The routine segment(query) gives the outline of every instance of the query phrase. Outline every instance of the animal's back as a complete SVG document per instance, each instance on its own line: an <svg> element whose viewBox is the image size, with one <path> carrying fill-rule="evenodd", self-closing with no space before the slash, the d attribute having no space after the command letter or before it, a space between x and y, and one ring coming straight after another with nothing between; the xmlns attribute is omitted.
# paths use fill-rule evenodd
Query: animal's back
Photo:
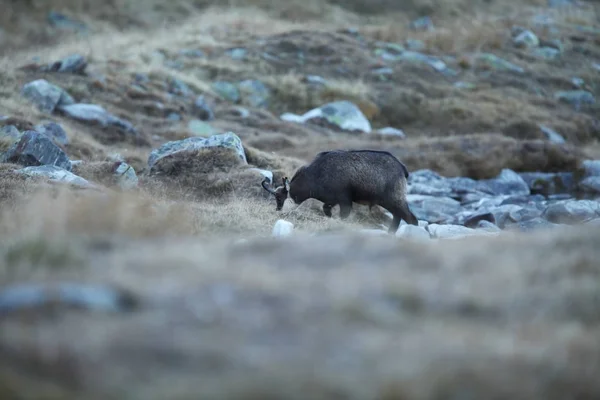
<svg viewBox="0 0 600 400"><path fill-rule="evenodd" d="M408 178L409 174L406 166L390 153L386 151L372 150L332 150L318 153L315 157L310 165L311 169L317 171L328 171L328 173L334 173L338 176L346 175L346 171L352 171L361 175L372 176L383 173L388 177L394 176L398 174ZM396 179L402 179L399 175Z"/></svg>

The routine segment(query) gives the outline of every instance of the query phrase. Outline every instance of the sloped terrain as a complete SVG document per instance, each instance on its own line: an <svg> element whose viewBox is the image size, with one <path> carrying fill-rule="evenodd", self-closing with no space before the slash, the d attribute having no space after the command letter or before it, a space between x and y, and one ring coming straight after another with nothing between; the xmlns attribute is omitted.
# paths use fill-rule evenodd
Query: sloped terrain
<svg viewBox="0 0 600 400"><path fill-rule="evenodd" d="M494 1L293 0L171 1L112 0L104 3L67 0L0 2L0 170L0 394L3 398L242 399L260 398L445 399L452 398L599 399L600 317L597 241L600 216L600 23L597 2L564 0ZM329 219L316 199L296 206L290 198L279 212L262 182L274 188L320 152L335 149L380 149L395 155L408 169L407 201L420 226L402 224L394 236L386 233L392 216L384 208L354 204L349 219L340 219L337 205Z"/></svg>

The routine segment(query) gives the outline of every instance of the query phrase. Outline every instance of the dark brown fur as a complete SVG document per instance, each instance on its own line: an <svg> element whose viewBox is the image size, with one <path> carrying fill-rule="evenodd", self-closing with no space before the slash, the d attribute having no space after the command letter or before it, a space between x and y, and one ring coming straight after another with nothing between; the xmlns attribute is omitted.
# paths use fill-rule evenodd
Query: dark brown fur
<svg viewBox="0 0 600 400"><path fill-rule="evenodd" d="M283 177L283 185L273 189L268 186L267 179L262 182L263 188L274 195L277 203L276 210L281 210L288 194L297 205L310 198L324 202L323 211L328 217L332 217L331 210L335 205L340 205L340 216L343 220L348 217L354 203L372 206L378 205L389 211L394 217L389 229L389 233L396 233L402 218L411 225L418 225L418 220L410 210L405 196L407 179L409 174L405 166L398 159L388 152L372 150L334 150L319 153L310 164L300 167L290 181Z"/></svg>

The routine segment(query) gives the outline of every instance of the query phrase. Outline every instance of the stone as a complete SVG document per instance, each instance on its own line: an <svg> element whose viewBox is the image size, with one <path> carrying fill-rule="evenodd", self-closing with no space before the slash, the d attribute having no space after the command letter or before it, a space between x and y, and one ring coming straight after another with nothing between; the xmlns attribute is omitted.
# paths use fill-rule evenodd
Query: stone
<svg viewBox="0 0 600 400"><path fill-rule="evenodd" d="M219 95L225 99L233 103L236 103L240 101L240 93L237 87L233 83L225 81L216 81L212 83L212 89Z"/></svg>
<svg viewBox="0 0 600 400"><path fill-rule="evenodd" d="M272 171L256 168L249 168L249 170L255 171L259 173L264 177L268 179L271 184L273 184L273 175Z"/></svg>
<svg viewBox="0 0 600 400"><path fill-rule="evenodd" d="M278 220L277 220L273 227L272 232L272 236L275 237L287 237L292 235L294 230L294 226L291 222L280 219Z"/></svg>
<svg viewBox="0 0 600 400"><path fill-rule="evenodd" d="M15 171L30 176L42 176L47 178L51 182L72 184L72 185L83 188L97 188L94 184L81 177L74 174L66 169L52 165L44 165L42 166L32 166L23 168Z"/></svg>
<svg viewBox="0 0 600 400"><path fill-rule="evenodd" d="M558 133L550 128L544 125L540 125L541 130L546 136L549 141L555 143L565 143L565 139Z"/></svg>
<svg viewBox="0 0 600 400"><path fill-rule="evenodd" d="M529 186L519 174L509 169L504 168L496 178L485 180L484 181L493 191L495 195L529 195L530 191Z"/></svg>
<svg viewBox="0 0 600 400"><path fill-rule="evenodd" d="M600 193L600 176L592 176L585 178L579 183L579 187L582 191L590 193Z"/></svg>
<svg viewBox="0 0 600 400"><path fill-rule="evenodd" d="M590 105L595 104L595 97L591 92L583 90L572 90L568 91L560 91L556 92L554 96L556 100L565 103L572 105L578 108L582 105Z"/></svg>
<svg viewBox="0 0 600 400"><path fill-rule="evenodd" d="M525 172L519 174L526 182L530 189L531 194L538 193L545 196L562 193L571 193L575 188L575 179L573 173L565 172L555 173Z"/></svg>
<svg viewBox="0 0 600 400"><path fill-rule="evenodd" d="M209 136L216 134L215 129L209 124L205 122L198 119L193 119L188 122L188 129L192 134L196 136L200 136L204 137Z"/></svg>
<svg viewBox="0 0 600 400"><path fill-rule="evenodd" d="M549 205L544 211L542 215L547 221L559 224L578 224L596 218L600 216L600 202L589 200L563 200Z"/></svg>
<svg viewBox="0 0 600 400"><path fill-rule="evenodd" d="M6 152L2 158L2 162L7 162L19 164L27 166L53 165L71 171L71 164L69 159L65 152L60 148L49 138L45 135L35 131L25 131L18 142L14 143Z"/></svg>
<svg viewBox="0 0 600 400"><path fill-rule="evenodd" d="M47 71L51 71L64 73L83 74L88 65L88 63L84 56L77 54L73 54L66 57L59 61L55 62L44 68L41 70Z"/></svg>
<svg viewBox="0 0 600 400"><path fill-rule="evenodd" d="M475 228L478 229L490 232L500 232L502 231L498 226L491 222L486 220L479 220Z"/></svg>
<svg viewBox="0 0 600 400"><path fill-rule="evenodd" d="M23 86L22 95L36 106L41 111L50 114L59 106L67 106L75 103L75 100L65 91L59 87L50 83L42 78L28 83Z"/></svg>
<svg viewBox="0 0 600 400"><path fill-rule="evenodd" d="M139 182L135 169L125 162L121 162L115 170L114 174L117 186L123 190L131 190L137 187Z"/></svg>
<svg viewBox="0 0 600 400"><path fill-rule="evenodd" d="M203 121L210 121L214 119L214 114L211 108L208 104L204 96L200 95L195 99L192 110L193 115Z"/></svg>
<svg viewBox="0 0 600 400"><path fill-rule="evenodd" d="M226 50L226 54L227 54L233 59L237 60L241 60L245 58L248 52L247 49L243 48L234 48Z"/></svg>
<svg viewBox="0 0 600 400"><path fill-rule="evenodd" d="M534 48L539 46L540 42L538 37L534 33L529 30L524 30L515 37L513 38L513 42L517 48Z"/></svg>
<svg viewBox="0 0 600 400"><path fill-rule="evenodd" d="M412 21L410 25L413 30L425 31L429 31L434 29L434 25L433 22L429 16L424 16Z"/></svg>
<svg viewBox="0 0 600 400"><path fill-rule="evenodd" d="M48 21L50 24L52 26L59 29L73 31L80 33L86 33L89 31L87 25L82 22L74 20L63 14L55 11L48 12Z"/></svg>
<svg viewBox="0 0 600 400"><path fill-rule="evenodd" d="M444 222L450 219L455 214L461 211L461 203L448 197L438 197L419 195L407 195L406 197L411 207L413 214L420 220L424 220L433 223Z"/></svg>
<svg viewBox="0 0 600 400"><path fill-rule="evenodd" d="M498 70L503 70L518 73L524 73L525 71L522 67L503 59L491 53L480 53L474 56L476 62L483 64L488 67Z"/></svg>
<svg viewBox="0 0 600 400"><path fill-rule="evenodd" d="M527 232L536 231L542 229L547 229L557 227L561 226L560 225L548 221L542 218L536 218L520 222L514 226L520 231Z"/></svg>
<svg viewBox="0 0 600 400"><path fill-rule="evenodd" d="M383 127L385 128L378 129L376 132L382 135L395 136L399 137L404 138L406 137L405 133L402 130L391 127Z"/></svg>
<svg viewBox="0 0 600 400"><path fill-rule="evenodd" d="M495 224L495 217L493 213L489 212L483 212L472 215L465 219L463 225L466 227L472 228L476 228L479 224L479 222L484 221L486 221L490 223Z"/></svg>
<svg viewBox="0 0 600 400"><path fill-rule="evenodd" d="M285 121L303 123L315 118L322 118L344 130L353 131L357 131L367 133L371 133L371 124L358 107L350 101L343 100L329 103L311 110L301 116L289 113L282 114L280 118Z"/></svg>
<svg viewBox="0 0 600 400"><path fill-rule="evenodd" d="M54 283L50 284L34 283L23 283L6 286L0 292L0 315L35 309L46 310L48 306L84 309L88 310L108 312L120 312L130 310L136 305L136 301L132 294L109 286L77 283Z"/></svg>
<svg viewBox="0 0 600 400"><path fill-rule="evenodd" d="M35 126L36 131L45 135L57 143L64 145L68 145L70 141L69 140L65 131L62 126L57 123L53 122L48 122L50 123L40 124Z"/></svg>
<svg viewBox="0 0 600 400"><path fill-rule="evenodd" d="M432 239L438 239L461 238L471 236L487 234L492 234L485 231L480 231L462 226L458 225L449 225L429 224L426 229L430 234Z"/></svg>
<svg viewBox="0 0 600 400"><path fill-rule="evenodd" d="M414 39L407 39L405 40L406 48L409 50L416 51L420 51L425 49L426 48L426 44L422 40Z"/></svg>
<svg viewBox="0 0 600 400"><path fill-rule="evenodd" d="M543 47L534 48L531 54L537 58L541 59L550 60L556 59L560 54L561 52L560 50L552 47L545 46Z"/></svg>
<svg viewBox="0 0 600 400"><path fill-rule="evenodd" d="M181 80L176 78L170 77L168 80L168 92L176 95L185 97L193 95L193 92L186 83Z"/></svg>
<svg viewBox="0 0 600 400"><path fill-rule="evenodd" d="M425 227L411 225L405 224L407 225L401 225L396 233L396 237L406 239L415 239L420 240L425 239L429 240L431 238L430 234Z"/></svg>
<svg viewBox="0 0 600 400"><path fill-rule="evenodd" d="M113 115L106 110L101 106L93 104L79 103L65 106L59 108L68 116L79 121L90 122L94 122L100 124L102 127L115 126L128 132L135 132L135 129L132 124Z"/></svg>
<svg viewBox="0 0 600 400"><path fill-rule="evenodd" d="M582 166L584 170L584 174L583 176L584 178L594 176L600 176L600 160L585 160L582 162Z"/></svg>
<svg viewBox="0 0 600 400"><path fill-rule="evenodd" d="M17 141L21 138L22 134L14 125L7 125L0 128L0 139L1 139L13 142L13 143Z"/></svg>
<svg viewBox="0 0 600 400"><path fill-rule="evenodd" d="M268 87L263 83L261 81L248 79L249 80L244 80L239 83L238 87L241 99L252 107L259 108L267 107L269 105L270 91Z"/></svg>
<svg viewBox="0 0 600 400"><path fill-rule="evenodd" d="M406 50L399 55L394 59L398 60L418 63L422 63L431 66L435 70L439 72L447 69L446 63L440 59L436 57L417 52L416 51Z"/></svg>
<svg viewBox="0 0 600 400"><path fill-rule="evenodd" d="M162 158L180 152L186 152L213 147L221 147L230 149L235 152L243 163L247 165L247 160L241 139L234 132L226 132L226 133L214 135L207 138L193 137L181 140L167 142L157 149L153 150L150 154L148 161L148 167L152 168L157 161Z"/></svg>

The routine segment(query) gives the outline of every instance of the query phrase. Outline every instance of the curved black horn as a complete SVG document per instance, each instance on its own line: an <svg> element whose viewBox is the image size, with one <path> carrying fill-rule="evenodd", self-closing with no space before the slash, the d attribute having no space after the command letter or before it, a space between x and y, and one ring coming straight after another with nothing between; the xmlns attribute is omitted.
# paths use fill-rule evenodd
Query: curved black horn
<svg viewBox="0 0 600 400"><path fill-rule="evenodd" d="M267 186L267 184L269 181L270 180L266 177L265 177L262 182L261 184L264 189L270 193L274 195L275 195L275 191L271 188Z"/></svg>

